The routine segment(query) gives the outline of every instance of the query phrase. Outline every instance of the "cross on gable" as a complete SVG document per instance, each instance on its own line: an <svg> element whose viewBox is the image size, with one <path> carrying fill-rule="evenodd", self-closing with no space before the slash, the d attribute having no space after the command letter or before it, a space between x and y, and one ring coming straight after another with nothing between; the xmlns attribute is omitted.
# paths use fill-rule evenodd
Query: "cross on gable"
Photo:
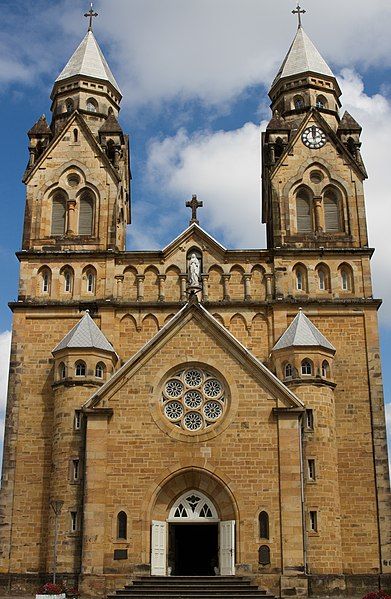
<svg viewBox="0 0 391 599"><path fill-rule="evenodd" d="M301 28L302 24L301 15L305 14L306 12L306 10L301 8L300 4L298 2L296 9L292 11L292 14L297 14L298 16L298 28Z"/></svg>
<svg viewBox="0 0 391 599"><path fill-rule="evenodd" d="M192 212L192 217L190 221L189 220L189 225L193 224L194 223L199 224L199 222L197 218L197 209L204 206L202 201L198 201L197 196L198 195L192 195L192 200L186 202L186 207L187 207L191 208Z"/></svg>
<svg viewBox="0 0 391 599"><path fill-rule="evenodd" d="M98 16L98 13L93 11L93 4L91 1L89 12L85 13L84 16L88 18L89 18L89 24L88 31L92 31L93 30L92 25L93 21L92 20L93 18Z"/></svg>

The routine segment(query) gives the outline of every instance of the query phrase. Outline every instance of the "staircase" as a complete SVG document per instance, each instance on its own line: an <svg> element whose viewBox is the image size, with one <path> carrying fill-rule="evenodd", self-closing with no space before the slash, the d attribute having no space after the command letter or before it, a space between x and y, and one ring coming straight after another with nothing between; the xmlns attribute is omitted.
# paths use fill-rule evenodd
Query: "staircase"
<svg viewBox="0 0 391 599"><path fill-rule="evenodd" d="M108 599L154 599L158 598L169 599L274 599L274 597L253 584L250 579L238 576L218 576L214 577L182 576L167 577L159 576L136 578L132 585L128 585L112 594L108 595Z"/></svg>

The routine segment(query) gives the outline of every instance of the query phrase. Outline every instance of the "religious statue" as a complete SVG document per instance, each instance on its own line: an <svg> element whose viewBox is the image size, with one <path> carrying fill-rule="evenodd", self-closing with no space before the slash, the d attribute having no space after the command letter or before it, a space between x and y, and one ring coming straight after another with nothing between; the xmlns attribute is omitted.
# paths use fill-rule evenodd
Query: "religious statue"
<svg viewBox="0 0 391 599"><path fill-rule="evenodd" d="M188 275L189 287L197 287L197 288L201 287L201 264L200 260L194 251L190 256L188 263Z"/></svg>

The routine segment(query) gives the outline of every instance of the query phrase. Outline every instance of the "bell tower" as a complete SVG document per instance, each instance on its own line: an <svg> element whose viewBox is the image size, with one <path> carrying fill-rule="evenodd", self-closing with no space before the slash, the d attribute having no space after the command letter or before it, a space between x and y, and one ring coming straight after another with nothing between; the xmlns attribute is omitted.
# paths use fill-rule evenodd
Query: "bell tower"
<svg viewBox="0 0 391 599"><path fill-rule="evenodd" d="M263 168L263 221L267 224L268 248L365 248L368 244L365 216L363 182L367 175L360 153L360 138L361 128L347 112L341 120L339 113L341 92L338 82L331 69L303 29L301 18L304 11L298 6L294 12L299 16L298 28L290 48L272 84L270 92L272 116L262 140Z"/></svg>
<svg viewBox="0 0 391 599"><path fill-rule="evenodd" d="M85 16L90 19L87 33L55 81L52 92L52 116L50 126L43 115L29 132L29 161L23 179L27 187L23 245L23 251L88 251L125 250L126 226L130 221L130 161L128 136L123 132L118 120L122 95L119 87L93 33L92 20L97 14L91 9Z"/></svg>

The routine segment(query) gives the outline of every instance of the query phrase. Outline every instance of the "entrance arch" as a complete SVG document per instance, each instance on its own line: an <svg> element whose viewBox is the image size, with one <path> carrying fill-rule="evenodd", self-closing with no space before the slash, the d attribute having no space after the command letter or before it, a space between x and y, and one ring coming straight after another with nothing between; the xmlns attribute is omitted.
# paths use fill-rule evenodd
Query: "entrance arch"
<svg viewBox="0 0 391 599"><path fill-rule="evenodd" d="M156 494L154 504L151 511L152 528L151 541L151 575L186 575L194 576L235 575L235 536L236 506L230 491L222 481L206 470L191 468L175 473L162 485Z"/></svg>

